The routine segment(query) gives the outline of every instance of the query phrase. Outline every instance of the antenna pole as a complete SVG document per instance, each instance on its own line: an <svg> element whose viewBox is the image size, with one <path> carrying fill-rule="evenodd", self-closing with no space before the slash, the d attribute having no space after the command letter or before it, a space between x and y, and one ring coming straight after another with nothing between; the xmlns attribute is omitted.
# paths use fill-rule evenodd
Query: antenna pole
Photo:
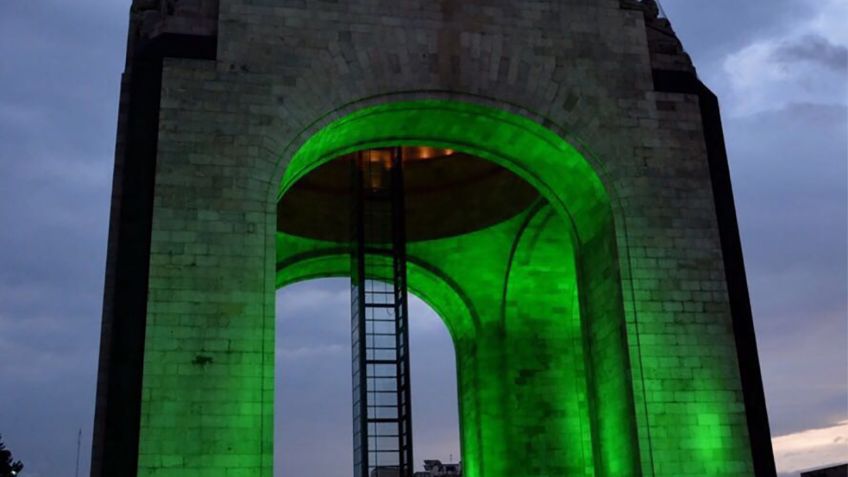
<svg viewBox="0 0 848 477"><path fill-rule="evenodd" d="M76 463L75 472L75 477L79 477L79 466L80 458L81 438L81 434L82 432L81 427L78 432L77 445Z"/></svg>

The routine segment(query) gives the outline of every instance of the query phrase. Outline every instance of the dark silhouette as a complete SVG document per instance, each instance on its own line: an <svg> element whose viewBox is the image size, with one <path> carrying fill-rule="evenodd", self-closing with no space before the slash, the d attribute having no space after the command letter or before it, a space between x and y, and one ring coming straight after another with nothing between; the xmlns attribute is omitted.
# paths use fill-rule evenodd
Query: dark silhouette
<svg viewBox="0 0 848 477"><path fill-rule="evenodd" d="M13 461L12 455L10 451L6 449L6 448L2 441L2 436L0 436L0 477L13 477L19 475L24 466L20 461Z"/></svg>

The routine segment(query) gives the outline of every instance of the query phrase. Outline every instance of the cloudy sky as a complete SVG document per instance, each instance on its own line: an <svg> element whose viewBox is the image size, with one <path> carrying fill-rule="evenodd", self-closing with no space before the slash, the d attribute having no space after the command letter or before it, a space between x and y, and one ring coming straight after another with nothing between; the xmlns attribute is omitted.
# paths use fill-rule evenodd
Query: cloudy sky
<svg viewBox="0 0 848 477"><path fill-rule="evenodd" d="M848 137L848 0L664 0L664 6L707 83L721 100L778 464L785 474L848 457L848 384L846 304L846 242ZM118 94L129 0L1 0L0 5L0 431L9 447L27 464L26 476L73 476L78 429L82 429L81 476L88 472L105 248ZM278 439L279 469L290 475L349 476L350 455L348 293L344 279L299 284L280 292L278 356L287 373L279 377L278 423L285 422L299 439ZM452 351L446 330L420 301L413 306L413 352L417 457L447 458L458 453ZM331 448L336 458L317 458Z"/></svg>

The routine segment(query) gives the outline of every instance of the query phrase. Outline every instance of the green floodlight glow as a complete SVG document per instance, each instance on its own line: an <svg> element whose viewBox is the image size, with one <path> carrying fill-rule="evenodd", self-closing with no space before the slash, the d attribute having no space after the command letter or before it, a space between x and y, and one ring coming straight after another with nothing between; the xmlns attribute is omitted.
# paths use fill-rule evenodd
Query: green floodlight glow
<svg viewBox="0 0 848 477"><path fill-rule="evenodd" d="M278 197L282 196L296 181L320 165L340 156L359 150L400 145L437 147L458 150L489 160L508 169L532 184L562 213L579 222L575 224L578 233L582 233L584 241L601 231L606 221L611 220L608 197L596 173L576 149L551 131L525 118L496 109L452 101L423 100L418 101L390 103L357 111L327 126L311 137L294 155L285 172Z"/></svg>
<svg viewBox="0 0 848 477"><path fill-rule="evenodd" d="M446 101L417 101L383 105L360 110L329 125L310 138L293 156L281 184L280 197L304 175L336 157L363 149L402 145L450 148L489 160L521 176L543 196L525 212L492 227L458 236L409 243L409 286L443 318L453 338L457 362L463 468L470 477L512 475L637 475L638 465L634 417L624 333L609 332L625 326L616 274L593 274L595 270L616 270L610 204L601 182L581 154L553 132L519 116L482 106ZM346 244L304 238L281 233L278 237L278 286L310 278L347 275L350 267ZM581 291L580 280L606 296L601 300Z"/></svg>
<svg viewBox="0 0 848 477"><path fill-rule="evenodd" d="M595 170L581 153L553 131L516 114L458 101L409 101L363 108L328 124L295 150L281 152L289 162L279 189L279 197L317 167L351 151L400 145L448 148L486 159L518 175L537 190L541 197L523 212L499 223L464 234L408 243L408 286L442 317L453 338L457 365L463 470L468 477L549 476L736 476L752 474L748 436L740 430L740 391L735 362L727 363L733 343L714 343L711 337L671 328L666 315L625 298L618 252L627 235L614 227L613 205ZM264 350L273 348L273 319L263 319L261 328L228 319L217 322L218 305L204 302L207 296L193 292L185 297L185 307L167 311L178 321L191 312L210 315L200 337L195 328L158 324L147 328L144 361L145 382L139 448L139 477L202 476L201 468L228 468L228 474L271 477L273 390L270 369L274 362ZM279 287L305 279L349 275L350 259L347 244L276 233L276 282ZM263 343L263 351L232 356L229 370L200 362L196 353L180 351L177 340L189 340L210 355L228 357L226 335ZM183 279L177 267L151 275L151 294L168 293ZM255 309L234 311L262 315L262 309L273 309L271 298L257 293ZM697 372L680 364L697 359ZM658 270L644 280L662 280L662 270Z"/></svg>

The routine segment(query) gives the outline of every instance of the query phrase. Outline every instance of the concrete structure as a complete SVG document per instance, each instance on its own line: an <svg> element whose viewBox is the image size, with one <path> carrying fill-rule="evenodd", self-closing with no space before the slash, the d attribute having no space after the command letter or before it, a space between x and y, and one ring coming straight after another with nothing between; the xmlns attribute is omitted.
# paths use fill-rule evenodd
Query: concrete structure
<svg viewBox="0 0 848 477"><path fill-rule="evenodd" d="M451 463L444 464L438 460L425 460L424 466L425 472L422 474L426 477L461 477L462 473L462 468L461 464Z"/></svg>
<svg viewBox="0 0 848 477"><path fill-rule="evenodd" d="M146 0L133 3L119 124L105 297L92 476L271 476L273 463L274 291L297 280L349 274L348 245L328 227L344 213L327 206L327 189L318 189L314 200L294 200L331 159L356 151L391 146L429 146L455 151L468 161L489 164L493 175L473 176L450 157L420 177L466 177L460 184L436 183L420 192L440 204L437 214L417 209L440 233L409 237L409 285L443 317L454 338L459 380L463 473L470 477L526 475L769 476L775 473L749 302L717 101L702 83L667 21L657 17L654 3L631 0L345 0ZM506 193L490 194L471 177L497 178Z"/></svg>

